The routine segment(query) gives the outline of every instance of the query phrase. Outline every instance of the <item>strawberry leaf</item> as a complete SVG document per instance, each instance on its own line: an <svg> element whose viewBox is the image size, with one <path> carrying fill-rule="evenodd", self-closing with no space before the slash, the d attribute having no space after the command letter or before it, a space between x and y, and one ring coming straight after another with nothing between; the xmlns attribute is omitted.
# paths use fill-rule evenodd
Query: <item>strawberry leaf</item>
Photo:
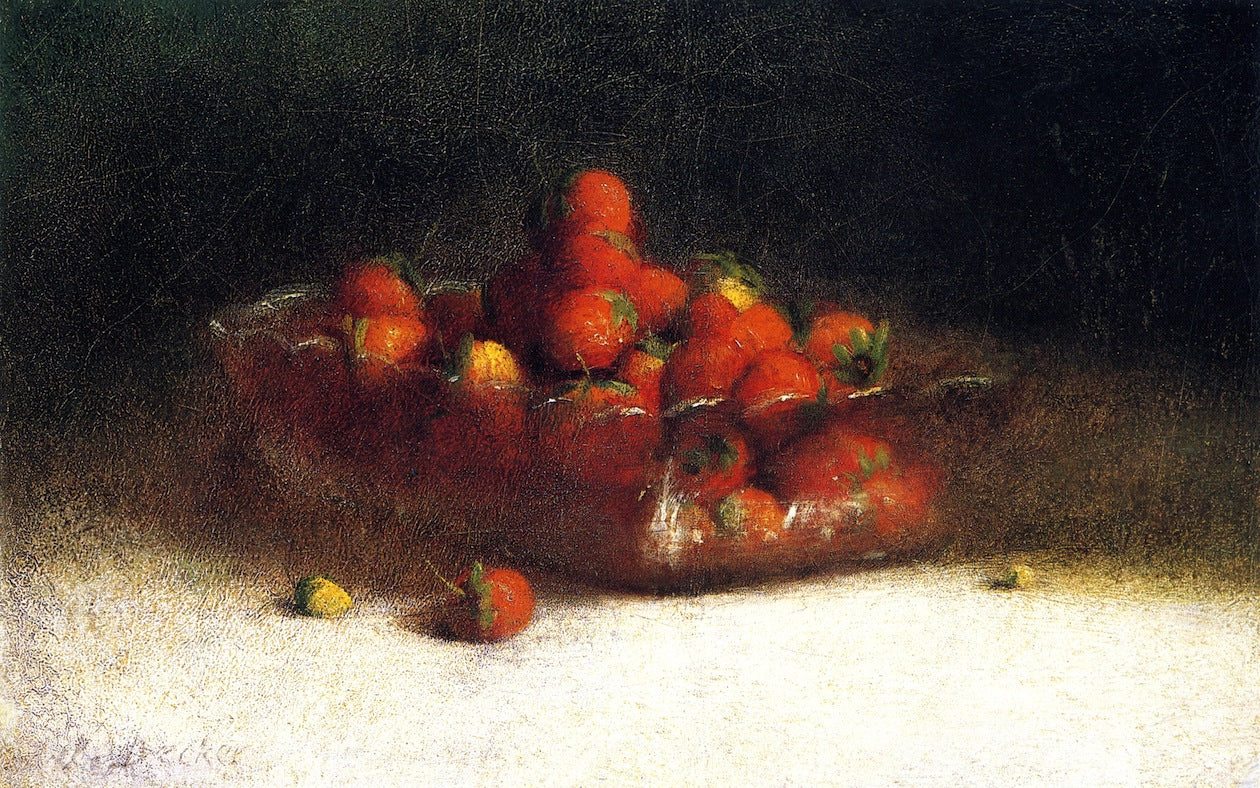
<svg viewBox="0 0 1260 788"><path fill-rule="evenodd" d="M843 367L851 366L853 361L853 356L849 349L841 343L835 343L832 347L832 352L838 363Z"/></svg>
<svg viewBox="0 0 1260 788"><path fill-rule="evenodd" d="M697 447L688 451L683 454L680 466L683 471L691 475L697 475L710 465L712 457L710 452L704 448Z"/></svg>
<svg viewBox="0 0 1260 788"><path fill-rule="evenodd" d="M479 625L484 629L489 629L493 624L497 615L492 602L492 587L487 578L484 568L480 562L475 562L471 569L468 584L473 596L477 603L477 615Z"/></svg>
<svg viewBox="0 0 1260 788"><path fill-rule="evenodd" d="M679 343L670 343L655 334L649 334L635 346L637 349L653 357L663 361L667 360Z"/></svg>
<svg viewBox="0 0 1260 788"><path fill-rule="evenodd" d="M882 445L877 448L873 459L875 467L880 470L884 470L888 469L891 463L891 457L887 447Z"/></svg>
<svg viewBox="0 0 1260 788"><path fill-rule="evenodd" d="M638 327L638 314L632 303L621 293L609 291L603 296L612 304L612 322L614 327L620 326L624 322L628 322L635 331Z"/></svg>
<svg viewBox="0 0 1260 788"><path fill-rule="evenodd" d="M863 449L858 449L858 464L861 471L861 478L864 480L872 477L875 470L875 463L866 453Z"/></svg>
<svg viewBox="0 0 1260 788"><path fill-rule="evenodd" d="M723 537L736 537L741 535L745 532L744 521L745 512L741 504L735 496L727 496L717 505L715 523L717 535Z"/></svg>
<svg viewBox="0 0 1260 788"><path fill-rule="evenodd" d="M728 471L735 466L739 458L739 452L730 440L720 435L710 435L707 442L709 450L717 462L719 468L723 471Z"/></svg>
<svg viewBox="0 0 1260 788"><path fill-rule="evenodd" d="M851 347L853 357L869 354L871 337L866 331L860 328L855 327L850 330Z"/></svg>
<svg viewBox="0 0 1260 788"><path fill-rule="evenodd" d="M598 388L614 392L620 395L631 396L637 393L638 389L634 386L623 381L612 379L594 381L593 385Z"/></svg>
<svg viewBox="0 0 1260 788"><path fill-rule="evenodd" d="M472 332L467 332L462 335L458 346L452 360L452 377L457 377L462 378L467 373L474 345L474 338Z"/></svg>
<svg viewBox="0 0 1260 788"><path fill-rule="evenodd" d="M356 357L362 355L364 351L366 336L369 325L369 318L353 318L351 338L353 352Z"/></svg>

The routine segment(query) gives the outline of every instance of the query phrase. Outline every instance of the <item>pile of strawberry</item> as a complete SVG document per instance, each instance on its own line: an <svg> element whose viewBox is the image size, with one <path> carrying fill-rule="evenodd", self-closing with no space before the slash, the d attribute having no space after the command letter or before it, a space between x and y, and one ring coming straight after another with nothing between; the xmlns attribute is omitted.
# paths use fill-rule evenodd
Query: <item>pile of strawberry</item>
<svg viewBox="0 0 1260 788"><path fill-rule="evenodd" d="M687 539L699 551L715 545L734 556L787 549L818 551L818 542L837 541L865 551L896 551L930 533L938 472L921 461L906 462L889 436L865 434L853 412L887 377L889 328L828 303L786 306L773 299L756 269L729 252L694 255L676 269L643 256L644 226L624 181L606 171L588 170L571 175L541 202L527 227L532 253L503 265L485 284L426 283L404 259L377 258L355 262L343 271L330 297L317 302L300 318L303 336L244 372L264 410L310 445L348 459L384 483L482 502L504 501L546 519L546 502L584 496L608 503L597 510L628 527L651 516L651 502L666 498L692 522Z"/></svg>

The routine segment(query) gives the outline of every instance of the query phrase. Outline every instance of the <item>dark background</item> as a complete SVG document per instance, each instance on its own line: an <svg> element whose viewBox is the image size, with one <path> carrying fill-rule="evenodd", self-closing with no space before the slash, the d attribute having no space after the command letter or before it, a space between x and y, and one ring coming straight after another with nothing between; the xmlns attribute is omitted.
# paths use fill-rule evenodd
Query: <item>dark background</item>
<svg viewBox="0 0 1260 788"><path fill-rule="evenodd" d="M524 247L520 218L530 195L555 174L578 163L607 166L626 176L644 204L653 253L668 259L702 248L729 246L757 261L786 291L830 283L873 313L897 305L923 322L989 334L1006 343L1048 343L1114 364L1165 365L1202 387L1255 392L1257 363L1257 11L1242 3L718 3L651 2L542 4L314 0L310 2L16 2L6 5L2 331L9 416L30 421L106 417L122 401L161 397L165 381L202 353L197 330L215 308L287 282L325 277L349 255L390 250L416 253L452 274L481 275Z"/></svg>

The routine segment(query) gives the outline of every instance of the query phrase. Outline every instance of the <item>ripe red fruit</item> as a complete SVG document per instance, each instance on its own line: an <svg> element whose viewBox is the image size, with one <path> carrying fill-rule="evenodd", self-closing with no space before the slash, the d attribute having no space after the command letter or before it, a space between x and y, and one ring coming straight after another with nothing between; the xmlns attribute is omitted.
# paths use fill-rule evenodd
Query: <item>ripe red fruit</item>
<svg viewBox="0 0 1260 788"><path fill-rule="evenodd" d="M803 407L818 400L820 388L820 377L814 365L803 355L787 350L766 350L757 356L734 387L733 398L744 423L756 437L761 446L769 448L780 445L804 428L805 422L799 416Z"/></svg>
<svg viewBox="0 0 1260 788"><path fill-rule="evenodd" d="M663 384L663 391L666 404L670 406L704 400L714 400L728 397L735 382L747 366L747 360L731 342L720 338L692 339L677 348L670 357L666 365Z"/></svg>
<svg viewBox="0 0 1260 788"><path fill-rule="evenodd" d="M671 454L675 467L671 475L673 491L693 499L702 506L709 506L747 483L754 473L751 450L728 414L717 408L702 406L681 415L676 423Z"/></svg>
<svg viewBox="0 0 1260 788"><path fill-rule="evenodd" d="M730 329L731 339L746 357L750 359L766 350L782 350L788 347L793 337L793 331L788 321L776 308L764 301L758 301L736 316L732 321Z"/></svg>
<svg viewBox="0 0 1260 788"><path fill-rule="evenodd" d="M394 315L414 315L420 312L420 300L418 294L401 274L398 266L385 258L373 258L351 264L344 269L335 286L333 302L336 319L348 314L356 318L387 314Z"/></svg>
<svg viewBox="0 0 1260 788"><path fill-rule="evenodd" d="M907 545L930 538L937 525L932 505L939 487L939 474L926 467L913 467L899 473L878 473L862 483L862 489L873 509L873 527L880 540L890 546Z"/></svg>
<svg viewBox="0 0 1260 788"><path fill-rule="evenodd" d="M767 467L774 488L782 500L790 502L833 502L849 498L863 482L891 467L892 451L886 442L877 438L852 433L834 426L804 437L781 452Z"/></svg>
<svg viewBox="0 0 1260 788"><path fill-rule="evenodd" d="M656 463L653 458L661 441L661 422L657 415L639 406L639 391L623 381L582 379L569 383L534 411L538 426L538 450L540 458L577 484L565 486L599 495L616 495L618 490L644 490L656 472Z"/></svg>
<svg viewBox="0 0 1260 788"><path fill-rule="evenodd" d="M629 236L635 231L636 220L629 189L622 179L607 170L589 169L571 174L549 200L547 206L547 223L552 233L581 228L610 230Z"/></svg>
<svg viewBox="0 0 1260 788"><path fill-rule="evenodd" d="M682 311L686 304L688 292L686 282L670 270L655 264L643 264L638 268L636 277L631 281L628 295L639 314L639 330L641 335L663 332Z"/></svg>
<svg viewBox="0 0 1260 788"><path fill-rule="evenodd" d="M663 401L663 383L667 359L675 348L655 337L650 337L624 356L618 366L617 379L625 382L634 387L638 393L633 403L654 416L661 412Z"/></svg>
<svg viewBox="0 0 1260 788"><path fill-rule="evenodd" d="M441 611L441 623L448 634L458 639L473 642L495 642L511 637L524 629L532 620L535 604L535 596L532 588L524 576L512 569L491 567L486 568L475 562L472 567L464 570L453 584L455 588L448 596Z"/></svg>
<svg viewBox="0 0 1260 788"><path fill-rule="evenodd" d="M715 338L725 341L730 341L732 328L736 319L739 315L739 311L730 300L718 293L702 293L692 297L687 309L687 335L691 341Z"/></svg>
<svg viewBox="0 0 1260 788"><path fill-rule="evenodd" d="M432 330L418 316L402 314L378 314L371 317L352 318L348 314L343 324L352 362L358 382L370 387L379 386L399 379L408 373L425 365L433 340Z"/></svg>
<svg viewBox="0 0 1260 788"><path fill-rule="evenodd" d="M876 327L869 319L857 314L837 310L831 311L816 312L812 319L803 345L805 354L818 364L824 366L834 365L833 346L838 343L843 344L852 352L851 332L855 329L873 335Z"/></svg>
<svg viewBox="0 0 1260 788"><path fill-rule="evenodd" d="M571 372L609 368L615 364L626 348L632 345L637 324L637 316L633 307L623 294L604 289L592 288L564 293L544 308L541 347L544 357L557 370Z"/></svg>
<svg viewBox="0 0 1260 788"><path fill-rule="evenodd" d="M568 290L598 287L625 293L631 290L638 275L639 255L632 242L622 234L606 230L561 235L552 247L548 262L557 289Z"/></svg>
<svg viewBox="0 0 1260 788"><path fill-rule="evenodd" d="M767 491L754 487L745 487L725 497L716 505L714 519L717 537L741 540L750 546L776 541L780 538L786 519L786 511L776 498Z"/></svg>
<svg viewBox="0 0 1260 788"><path fill-rule="evenodd" d="M889 327L886 321L876 327L865 317L841 311L825 312L814 318L803 343L804 352L824 371L834 377L836 383L828 386L829 399L835 401L856 390L872 387L881 380L887 370L888 362L887 348Z"/></svg>

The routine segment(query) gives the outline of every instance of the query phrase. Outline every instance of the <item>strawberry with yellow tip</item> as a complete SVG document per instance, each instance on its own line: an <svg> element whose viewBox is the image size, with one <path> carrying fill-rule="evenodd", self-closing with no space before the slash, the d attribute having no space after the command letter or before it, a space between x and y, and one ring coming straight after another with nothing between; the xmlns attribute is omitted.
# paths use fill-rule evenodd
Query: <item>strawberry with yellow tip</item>
<svg viewBox="0 0 1260 788"><path fill-rule="evenodd" d="M485 386L489 385L510 386L526 385L526 373L510 349L496 341L475 339L471 333L466 333L461 338L447 370L449 380L468 386Z"/></svg>
<svg viewBox="0 0 1260 788"><path fill-rule="evenodd" d="M353 603L348 593L338 585L322 575L303 577L296 585L294 595L294 605L297 611L305 616L321 618L335 618L341 616L353 607Z"/></svg>
<svg viewBox="0 0 1260 788"><path fill-rule="evenodd" d="M715 293L724 297L741 312L762 300L765 287L761 274L752 266L739 260L733 252L724 250L716 253L706 253L694 255L689 262L688 269L693 283L692 290L698 293Z"/></svg>

